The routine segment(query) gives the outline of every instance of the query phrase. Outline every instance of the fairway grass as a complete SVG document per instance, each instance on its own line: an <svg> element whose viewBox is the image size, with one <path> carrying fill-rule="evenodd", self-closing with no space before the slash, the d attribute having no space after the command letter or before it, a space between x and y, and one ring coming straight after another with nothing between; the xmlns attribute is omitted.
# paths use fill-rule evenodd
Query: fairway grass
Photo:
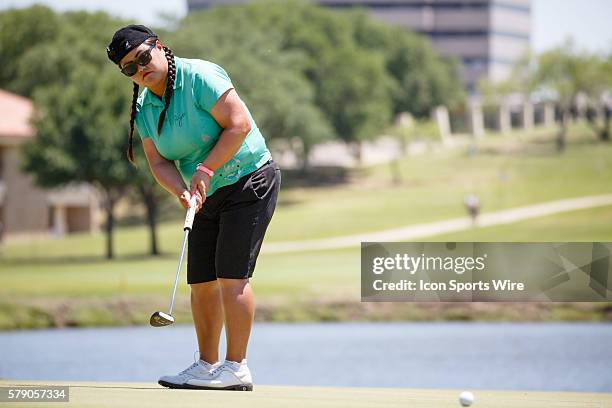
<svg viewBox="0 0 612 408"><path fill-rule="evenodd" d="M265 243L316 239L382 230L466 216L462 197L468 193L478 194L484 213L565 198L612 193L612 144L598 142L579 125L570 133L567 152L554 153L553 132L489 137L478 141L478 154L469 156L464 148L431 152L425 156L406 157L399 163L403 179L400 184L392 184L388 164L353 170L349 182L331 187L289 188L282 190L279 204ZM148 232L144 226L120 227L114 233L116 258L110 261L103 258L105 235L74 234L60 239L37 239L0 246L0 329L64 326L144 324L152 310L164 310L168 301L180 249L182 219L161 223L158 232L162 256L147 256ZM261 254L252 281L258 304L258 319L279 321L334 320L427 319L433 316L419 305L370 306L359 303L360 266L359 247L332 250ZM612 206L568 212L501 226L474 229L425 239L432 241L612 241ZM538 305L518 316L509 308L489 307L502 320L525 319L612 320L612 312L607 305L586 304L568 311L566 305L554 305L544 311ZM496 317L481 309L473 311L457 305L440 312L435 318L470 320L479 316ZM177 313L183 321L189 321L189 293L184 271L178 290Z"/></svg>
<svg viewBox="0 0 612 408"><path fill-rule="evenodd" d="M507 225L471 229L459 232L432 236L426 240L434 242L491 242L495 241L504 242L607 242L612 241L612 206L574 211L522 221Z"/></svg>
<svg viewBox="0 0 612 408"><path fill-rule="evenodd" d="M67 381L61 382L44 382L10 381L0 381L0 387L23 385L56 385L69 386L70 399L69 403L36 403L37 406L81 408L108 407L146 407L150 408L163 407L229 407L246 406L254 408L330 408L343 407L366 408L382 407L413 408L459 408L458 395L462 390L438 389L382 388L268 386L256 384L253 392L234 392L191 390L174 390L166 389L151 383L115 383ZM594 393L474 390L475 400L473 407L482 408L606 408L612 407L612 394ZM33 403L21 403L11 402L10 407L32 407Z"/></svg>
<svg viewBox="0 0 612 408"><path fill-rule="evenodd" d="M553 150L554 131L530 137L492 136L479 141L481 151L471 157L464 148L431 152L425 155L403 158L399 164L403 178L401 184L392 184L389 164L352 170L348 183L322 187L282 188L277 209L266 237L267 242L307 240L375 231L466 216L462 198L470 192L479 196L483 213L561 199L612 193L612 143L598 142L580 126L575 126L570 134L567 150L560 155ZM24 257L30 259L52 257L101 257L104 253L104 234L86 235L80 234L57 240L34 241L5 245L2 249L2 258ZM148 249L148 231L143 225L118 228L115 237L115 249L118 256L138 256L146 254ZM177 220L160 223L158 232L162 253L177 253L182 234L182 212L176 209Z"/></svg>
<svg viewBox="0 0 612 408"><path fill-rule="evenodd" d="M261 254L252 282L257 301L256 320L289 322L302 321L426 320L585 321L612 321L612 305L605 303L545 303L531 302L522 304L504 303L471 304L425 303L360 303L360 251L358 247L332 250ZM164 310L167 304L177 260L174 256L151 258L123 256L111 261L94 258L51 258L43 260L14 259L0 266L0 274L3 284L0 288L0 329L37 328L65 326L145 325L152 310ZM590 232L597 241L612 241L612 232L605 221L612 218L612 206L570 212L514 224L473 230L447 236L427 239L433 241L489 240L533 240L533 236L552 241L570 241L586 220L597 219L602 223L593 225L580 236L588 240ZM178 288L175 316L178 322L190 324L189 289L183 276Z"/></svg>

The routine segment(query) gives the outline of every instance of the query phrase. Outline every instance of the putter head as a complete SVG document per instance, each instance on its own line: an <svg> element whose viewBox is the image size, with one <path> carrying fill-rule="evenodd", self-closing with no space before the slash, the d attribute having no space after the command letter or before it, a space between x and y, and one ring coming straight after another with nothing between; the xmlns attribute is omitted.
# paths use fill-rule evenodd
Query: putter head
<svg viewBox="0 0 612 408"><path fill-rule="evenodd" d="M153 313L150 319L150 325L154 327L159 327L166 326L170 325L174 323L174 318L170 315L162 312L156 311L158 312Z"/></svg>

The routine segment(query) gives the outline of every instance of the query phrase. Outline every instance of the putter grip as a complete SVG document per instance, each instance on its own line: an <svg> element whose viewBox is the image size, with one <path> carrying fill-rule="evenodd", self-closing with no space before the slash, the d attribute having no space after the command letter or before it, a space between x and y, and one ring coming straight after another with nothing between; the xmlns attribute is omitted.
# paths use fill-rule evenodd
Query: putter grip
<svg viewBox="0 0 612 408"><path fill-rule="evenodd" d="M188 210L187 209L187 213L184 225L184 231L187 230L191 231L195 215L196 206L197 206L196 198L194 195L190 200L190 206Z"/></svg>

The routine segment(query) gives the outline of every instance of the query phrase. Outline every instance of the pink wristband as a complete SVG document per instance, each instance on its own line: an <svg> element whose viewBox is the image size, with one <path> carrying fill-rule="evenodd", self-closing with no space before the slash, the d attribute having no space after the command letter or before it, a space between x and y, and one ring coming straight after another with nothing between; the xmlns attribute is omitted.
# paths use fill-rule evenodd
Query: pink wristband
<svg viewBox="0 0 612 408"><path fill-rule="evenodd" d="M201 163L197 165L196 170L197 171L201 171L209 175L210 178L212 178L215 172L205 166Z"/></svg>

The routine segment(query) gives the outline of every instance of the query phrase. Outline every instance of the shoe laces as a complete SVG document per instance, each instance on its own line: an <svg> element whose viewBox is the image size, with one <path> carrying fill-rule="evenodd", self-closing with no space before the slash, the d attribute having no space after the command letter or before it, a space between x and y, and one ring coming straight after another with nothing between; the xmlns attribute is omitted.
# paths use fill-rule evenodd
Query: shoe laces
<svg viewBox="0 0 612 408"><path fill-rule="evenodd" d="M215 368L210 371L210 374L214 376L215 375L219 373L224 369L226 368L226 363L222 363L222 364Z"/></svg>
<svg viewBox="0 0 612 408"><path fill-rule="evenodd" d="M194 362L191 366L180 372L180 374L185 374L192 370L199 365L198 362Z"/></svg>
<svg viewBox="0 0 612 408"><path fill-rule="evenodd" d="M180 372L180 374L184 374L190 371L196 367L199 366L200 355L199 354L199 350L196 350L194 353L194 362L191 366Z"/></svg>

